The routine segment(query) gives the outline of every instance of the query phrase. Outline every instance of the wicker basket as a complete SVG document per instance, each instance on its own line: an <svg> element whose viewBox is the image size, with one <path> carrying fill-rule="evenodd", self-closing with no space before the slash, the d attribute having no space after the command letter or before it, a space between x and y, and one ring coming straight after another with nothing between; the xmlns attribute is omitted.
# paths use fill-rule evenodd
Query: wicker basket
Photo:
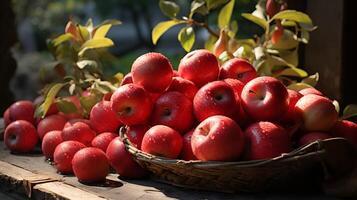
<svg viewBox="0 0 357 200"><path fill-rule="evenodd" d="M316 170L321 172L325 178L335 177L348 172L354 167L354 159L356 155L356 148L346 140L342 138L333 138L316 142L269 160L241 161L237 162L197 161L188 161L172 159L151 155L141 151L134 147L126 137L125 134L121 134L125 145L128 151L132 154L134 159L143 167L152 172L153 178L162 182L168 183L172 185L188 188L225 192L260 192L268 190L281 189L286 188L291 180L300 179L304 176L306 186L306 177L307 174L320 174L310 170ZM308 175L307 178L313 178Z"/></svg>

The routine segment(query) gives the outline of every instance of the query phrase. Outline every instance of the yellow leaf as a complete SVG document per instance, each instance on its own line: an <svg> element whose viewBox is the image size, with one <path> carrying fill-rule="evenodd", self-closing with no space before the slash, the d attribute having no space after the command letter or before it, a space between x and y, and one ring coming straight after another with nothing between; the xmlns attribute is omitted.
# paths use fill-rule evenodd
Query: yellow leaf
<svg viewBox="0 0 357 200"><path fill-rule="evenodd" d="M93 39L105 38L105 37L112 25L111 24L107 24L102 26L101 26L97 29L96 29Z"/></svg>
<svg viewBox="0 0 357 200"><path fill-rule="evenodd" d="M154 28L152 32L152 41L155 46L158 40L162 35L163 34L169 29L174 26L178 24L184 23L184 21L172 20L168 20L170 21L166 21L158 23Z"/></svg>
<svg viewBox="0 0 357 200"><path fill-rule="evenodd" d="M111 39L107 38L101 38L97 39L92 39L87 41L81 46L80 51L78 54L80 56L82 56L86 50L90 49L99 48L109 47L114 45L113 41Z"/></svg>

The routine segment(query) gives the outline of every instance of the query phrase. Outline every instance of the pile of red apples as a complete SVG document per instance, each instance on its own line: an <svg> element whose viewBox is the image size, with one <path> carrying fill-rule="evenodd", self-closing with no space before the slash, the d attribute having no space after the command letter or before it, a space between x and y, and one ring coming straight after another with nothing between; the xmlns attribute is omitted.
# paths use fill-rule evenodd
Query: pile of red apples
<svg viewBox="0 0 357 200"><path fill-rule="evenodd" d="M45 157L53 161L54 165L61 174L73 174L82 182L90 182L103 181L112 167L122 178L140 178L148 173L138 165L127 151L117 131L120 127L125 126L126 135L130 142L138 149L149 154L172 159L212 161L235 161L269 159L315 141L333 137L343 137L357 146L357 124L350 121L338 119L338 114L331 100L314 88L308 88L298 91L288 89L276 78L266 76L258 77L255 69L247 60L234 58L221 65L213 54L206 50L195 50L182 58L176 72L165 56L159 53L147 53L137 58L134 62L130 73L125 76L120 86L112 94L108 94L92 108L89 119L84 119L80 113L65 114L58 111L54 103L43 119L34 118L35 106L44 100L26 101L19 101L10 106L4 114L6 128L3 141L12 153L24 153L33 151L36 145L40 143ZM78 96L71 96L66 98L80 109Z"/></svg>

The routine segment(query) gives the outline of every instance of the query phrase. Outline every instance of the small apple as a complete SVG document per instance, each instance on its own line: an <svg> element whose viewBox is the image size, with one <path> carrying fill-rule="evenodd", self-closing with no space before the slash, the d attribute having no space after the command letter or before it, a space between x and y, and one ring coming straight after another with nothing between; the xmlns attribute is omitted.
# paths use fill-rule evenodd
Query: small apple
<svg viewBox="0 0 357 200"><path fill-rule="evenodd" d="M337 137L341 137L345 138L350 141L350 142L356 146L357 146L357 124L351 121L345 120L338 120L333 126L330 130L329 132L332 136Z"/></svg>
<svg viewBox="0 0 357 200"><path fill-rule="evenodd" d="M45 135L46 134L50 131L59 130L63 130L64 127L67 122L67 119L62 115L57 114L55 115L51 115L46 117L39 122L37 126L37 132L39 136L40 139L42 140Z"/></svg>
<svg viewBox="0 0 357 200"><path fill-rule="evenodd" d="M90 146L92 141L96 135L96 132L92 130L89 124L78 120L70 120L70 121L66 123L65 127L63 129L62 133L62 137L64 141L68 141L71 140L80 142L87 146Z"/></svg>
<svg viewBox="0 0 357 200"><path fill-rule="evenodd" d="M90 114L90 122L91 126L97 133L110 132L116 132L119 127L121 124L118 117L114 111L112 110L110 101L100 101L92 107Z"/></svg>
<svg viewBox="0 0 357 200"><path fill-rule="evenodd" d="M158 125L151 127L145 134L143 138L142 143L141 149L142 151L153 155L165 157L175 159L173 158L177 158L181 151L182 147L183 140L181 135L178 132L171 128L167 126L163 125Z"/></svg>
<svg viewBox="0 0 357 200"><path fill-rule="evenodd" d="M282 119L281 121L286 124L293 124L298 122L299 120L296 115L295 112L295 105L300 98L304 96L303 95L296 91L288 89L288 96L289 102L288 109L286 113Z"/></svg>
<svg viewBox="0 0 357 200"><path fill-rule="evenodd" d="M128 125L142 124L146 122L151 113L153 105L149 93L145 91L143 87L133 84L128 84L120 87L114 92L111 101L111 107L113 111L117 114L119 119L123 124Z"/></svg>
<svg viewBox="0 0 357 200"><path fill-rule="evenodd" d="M190 160L197 160L197 158L193 153L192 149L191 142L192 135L194 131L194 129L192 129L192 130L186 133L183 137L183 144L180 156L181 159L189 161Z"/></svg>
<svg viewBox="0 0 357 200"><path fill-rule="evenodd" d="M236 96L237 97L239 97L236 99L240 99L240 96L245 84L241 81L237 79L229 78L225 78L227 79L222 80L232 87Z"/></svg>
<svg viewBox="0 0 357 200"><path fill-rule="evenodd" d="M133 83L132 77L132 73L130 72L127 74L126 74L122 80L121 84L120 85L120 86L125 85L131 83Z"/></svg>
<svg viewBox="0 0 357 200"><path fill-rule="evenodd" d="M9 120L10 118L12 122L18 120L24 120L30 122L31 124L35 124L35 120L34 116L35 108L34 104L30 101L26 100L22 100L14 103L9 107Z"/></svg>
<svg viewBox="0 0 357 200"><path fill-rule="evenodd" d="M53 156L55 165L58 171L63 174L70 174L73 172L72 167L72 161L73 157L77 151L86 147L85 145L77 141L65 141L61 143L60 143L55 149Z"/></svg>
<svg viewBox="0 0 357 200"><path fill-rule="evenodd" d="M86 147L76 152L72 160L72 167L74 174L80 182L90 183L95 182L99 182L104 181L109 172L109 163L105 153L100 149L99 148L91 147Z"/></svg>
<svg viewBox="0 0 357 200"><path fill-rule="evenodd" d="M245 112L253 119L257 121L276 121L284 116L288 109L288 94L287 90L283 84L278 80L272 77L262 76L263 77L258 77L248 82L244 87L241 94L241 103Z"/></svg>
<svg viewBox="0 0 357 200"><path fill-rule="evenodd" d="M207 50L199 49L189 53L181 59L178 69L179 75L183 78L194 82L197 87L200 87L209 82L214 81L218 79L219 71L219 64L216 56Z"/></svg>
<svg viewBox="0 0 357 200"><path fill-rule="evenodd" d="M111 141L119 135L111 132L104 132L102 133L101 133L94 138L91 143L93 147L94 147L98 148L106 152L106 150Z"/></svg>
<svg viewBox="0 0 357 200"><path fill-rule="evenodd" d="M4 124L5 129L12 121L10 117L10 115L9 108L7 108L3 114Z"/></svg>
<svg viewBox="0 0 357 200"><path fill-rule="evenodd" d="M239 58L234 58L229 60L222 65L220 69L219 78L222 79L230 78L237 79L241 81L245 84L251 80L257 77L257 73L255 69L247 60Z"/></svg>
<svg viewBox="0 0 357 200"><path fill-rule="evenodd" d="M175 91L179 92L183 94L191 100L193 100L194 97L198 90L194 83L191 81L184 79L180 77L174 77L172 80L171 84L167 91Z"/></svg>
<svg viewBox="0 0 357 200"><path fill-rule="evenodd" d="M192 135L191 142L192 149L193 153L199 160L208 161L233 161L238 159L241 155L243 151L244 145L244 137L242 132L240 128L235 121L225 116L220 115L216 115L208 118L203 121L197 126Z"/></svg>
<svg viewBox="0 0 357 200"><path fill-rule="evenodd" d="M35 127L30 122L23 120L16 120L8 125L5 130L4 137L4 142L6 146L11 152L18 153L24 153L31 152L35 147L38 141L38 138Z"/></svg>
<svg viewBox="0 0 357 200"><path fill-rule="evenodd" d="M191 128L193 123L193 114L192 101L187 98L186 96L181 93L173 91L175 92L166 92L159 97L154 105L154 108L151 117L151 121L154 126L159 124L168 126L180 132L184 132Z"/></svg>
<svg viewBox="0 0 357 200"><path fill-rule="evenodd" d="M298 143L299 146L304 146L308 144L312 143L319 140L322 140L327 139L332 137L326 133L322 132L310 132L301 137Z"/></svg>
<svg viewBox="0 0 357 200"><path fill-rule="evenodd" d="M324 96L320 91L312 87L308 87L310 88L305 88L299 91L299 93L303 95L304 96L309 94L313 94L321 96Z"/></svg>
<svg viewBox="0 0 357 200"><path fill-rule="evenodd" d="M131 71L132 75L133 83L140 85L144 88L149 92L154 93L160 93L165 91L169 86L172 80L173 74L173 70L171 65L169 61L166 57L159 53L150 52L152 53L147 53L137 58L133 63Z"/></svg>
<svg viewBox="0 0 357 200"><path fill-rule="evenodd" d="M177 70L173 70L173 77L179 77L179 74Z"/></svg>
<svg viewBox="0 0 357 200"><path fill-rule="evenodd" d="M113 93L111 92L109 92L105 94L104 95L102 99L102 101L110 101L111 97Z"/></svg>
<svg viewBox="0 0 357 200"><path fill-rule="evenodd" d="M146 125L132 125L134 126L129 126L126 131L126 135L129 140L137 149L141 149L142 140L145 134L150 128L150 126Z"/></svg>
<svg viewBox="0 0 357 200"><path fill-rule="evenodd" d="M53 155L56 147L61 143L63 142L62 135L62 131L58 130L54 130L46 133L42 140L42 149L41 147L44 156L45 156L46 159L53 159Z"/></svg>

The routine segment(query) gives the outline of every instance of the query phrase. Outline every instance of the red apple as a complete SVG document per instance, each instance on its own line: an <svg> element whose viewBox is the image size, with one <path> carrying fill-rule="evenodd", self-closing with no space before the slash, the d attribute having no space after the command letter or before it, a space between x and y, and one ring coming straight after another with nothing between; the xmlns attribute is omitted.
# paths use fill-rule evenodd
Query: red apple
<svg viewBox="0 0 357 200"><path fill-rule="evenodd" d="M146 175L147 174L146 170L145 170L138 165L133 159L131 154L127 151L123 142L122 142L120 137L117 137L110 143L107 149L106 154L111 166L112 166L119 175L124 178L140 178Z"/></svg>
<svg viewBox="0 0 357 200"><path fill-rule="evenodd" d="M72 166L74 174L80 182L90 183L95 182L104 181L109 172L109 163L107 159L106 155L101 149L93 147L86 147L76 152L72 160Z"/></svg>
<svg viewBox="0 0 357 200"><path fill-rule="evenodd" d="M184 79L180 77L174 77L172 80L170 87L169 86L168 91L175 91L179 92L183 94L191 100L193 100L194 97L198 90L194 83L191 81Z"/></svg>
<svg viewBox="0 0 357 200"><path fill-rule="evenodd" d="M234 118L239 110L239 103L236 98L234 91L232 87L226 83L222 81L214 81L207 84L201 88L199 90L196 94L193 101L193 105L194 113L196 117L200 122L207 118L214 115L223 115Z"/></svg>
<svg viewBox="0 0 357 200"><path fill-rule="evenodd" d="M77 141L65 141L61 143L55 148L55 150L53 156L55 165L58 171L63 174L69 174L73 172L72 167L72 160L75 153L81 149L85 148L85 145Z"/></svg>
<svg viewBox="0 0 357 200"><path fill-rule="evenodd" d="M219 69L219 64L216 56L207 50L199 49L189 53L181 59L178 69L179 75L185 79L189 80L195 83L196 87L200 87L209 82L214 81L218 79Z"/></svg>
<svg viewBox="0 0 357 200"><path fill-rule="evenodd" d="M222 65L220 69L219 78L222 79L230 78L237 79L241 81L245 84L251 80L257 77L257 73L255 69L247 60L239 58L234 58L229 60Z"/></svg>
<svg viewBox="0 0 357 200"><path fill-rule="evenodd" d="M141 149L142 140L145 134L150 128L150 126L146 125L132 125L134 126L129 126L126 131L126 135L129 140L137 149Z"/></svg>
<svg viewBox="0 0 357 200"><path fill-rule="evenodd" d="M322 140L327 139L332 137L326 133L322 132L311 132L306 134L302 137L301 137L298 143L299 146L304 146L311 143L319 140Z"/></svg>
<svg viewBox="0 0 357 200"><path fill-rule="evenodd" d="M163 93L149 93L151 100L153 103L157 101L157 100L161 95Z"/></svg>
<svg viewBox="0 0 357 200"><path fill-rule="evenodd" d="M142 141L142 145L141 147L142 151L150 154L169 158L177 158L181 151L183 141L182 137L178 132L171 128L167 126L163 125L157 125L152 127L145 133L145 134Z"/></svg>
<svg viewBox="0 0 357 200"><path fill-rule="evenodd" d="M179 77L179 74L177 70L173 70L173 77Z"/></svg>
<svg viewBox="0 0 357 200"><path fill-rule="evenodd" d="M7 108L3 114L4 123L5 129L12 121L10 117L10 115L9 108Z"/></svg>
<svg viewBox="0 0 357 200"><path fill-rule="evenodd" d="M38 138L35 127L30 122L23 120L18 120L11 123L6 127L4 135L4 142L6 146L11 152L18 153L24 153L31 152L35 147L38 141Z"/></svg>
<svg viewBox="0 0 357 200"><path fill-rule="evenodd" d="M231 119L225 116L219 115L215 115L217 116L212 116L206 119L199 124L194 131L191 140L191 144L194 155L200 160L207 161L211 160L218 161L232 161L237 160L240 156L243 150L244 146L244 138L241 130L239 126Z"/></svg>
<svg viewBox="0 0 357 200"><path fill-rule="evenodd" d="M149 93L145 91L143 87L133 84L128 84L120 87L114 92L111 101L111 107L113 111L117 114L119 119L123 124L128 125L132 125L145 123L150 115L153 105Z"/></svg>
<svg viewBox="0 0 357 200"><path fill-rule="evenodd" d="M96 132L92 130L89 124L81 121L79 120L69 120L71 121L67 122L62 132L62 137L64 141L68 141L71 140L80 142L87 146L90 146L92 141L96 135Z"/></svg>
<svg viewBox="0 0 357 200"><path fill-rule="evenodd" d="M258 122L253 124L252 124L246 129L244 133L246 140L246 155L248 159L252 160L267 159L279 156L283 153L286 153L290 151L292 146L291 141L288 134L285 129L273 123L269 122Z"/></svg>
<svg viewBox="0 0 357 200"><path fill-rule="evenodd" d="M63 142L62 135L62 131L58 130L54 130L54 131L47 132L45 136L43 137L42 142L42 150L43 154L46 158L47 159L53 159L53 155L56 147L61 143Z"/></svg>
<svg viewBox="0 0 357 200"><path fill-rule="evenodd" d="M302 120L303 124L303 128L307 131L328 131L334 125L338 118L338 114L331 100L328 99L328 98L313 94L309 94L304 96L298 100L295 106L295 112L298 117Z"/></svg>
<svg viewBox="0 0 357 200"><path fill-rule="evenodd" d="M186 161L193 160L197 160L197 158L193 153L192 149L191 142L192 135L194 131L194 129L186 133L183 137L183 144L180 156L183 160L188 160Z"/></svg>
<svg viewBox="0 0 357 200"><path fill-rule="evenodd" d="M80 102L80 98L79 100L78 96L69 96L64 98L63 99L63 100L68 101L74 104L77 110L76 111L76 112L70 113L64 114L66 113L59 112L63 115L68 119L74 119L83 118L81 105Z"/></svg>
<svg viewBox="0 0 357 200"><path fill-rule="evenodd" d="M106 150L111 141L119 135L111 132L104 132L98 135L93 139L91 143L93 147L99 148L105 152L106 152Z"/></svg>
<svg viewBox="0 0 357 200"><path fill-rule="evenodd" d="M121 86L124 85L131 83L133 83L132 77L132 73L130 72L127 74L126 74L122 80L121 85L120 83Z"/></svg>
<svg viewBox="0 0 357 200"><path fill-rule="evenodd" d="M45 135L46 134L50 131L59 130L63 130L64 127L67 122L67 119L62 115L58 115L58 114L56 115L51 115L46 117L39 122L37 126L37 132L39 136L40 139L42 140Z"/></svg>
<svg viewBox="0 0 357 200"><path fill-rule="evenodd" d="M240 99L240 96L242 91L245 84L241 81L237 79L229 78L225 78L227 79L222 80L232 87L236 96L237 97L239 97L236 99Z"/></svg>
<svg viewBox="0 0 357 200"><path fill-rule="evenodd" d="M145 88L148 92L155 93L160 93L165 91L169 86L171 82L173 75L173 70L171 65L169 61L166 57L159 53L150 52L152 53L147 53L137 58L133 63L131 71L132 75L133 83L140 85Z"/></svg>
<svg viewBox="0 0 357 200"><path fill-rule="evenodd" d="M345 138L350 141L350 142L356 146L357 146L357 124L351 121L345 120L338 120L330 130L329 132L332 136L337 137L341 137Z"/></svg>
<svg viewBox="0 0 357 200"><path fill-rule="evenodd" d="M173 91L175 92L167 92L163 94L159 97L154 105L154 108L151 117L151 121L153 125L159 125L159 124L168 126L180 132L184 132L191 128L193 123L193 114L192 101L187 98L186 96L181 93Z"/></svg>
<svg viewBox="0 0 357 200"><path fill-rule="evenodd" d="M279 3L275 0L267 0L266 3L266 14L271 18L277 13L279 12Z"/></svg>
<svg viewBox="0 0 357 200"><path fill-rule="evenodd" d="M111 92L106 93L103 97L102 100L103 101L110 101L111 97L113 93Z"/></svg>
<svg viewBox="0 0 357 200"><path fill-rule="evenodd" d="M24 120L29 122L33 124L35 124L35 120L34 116L35 108L34 104L30 101L26 100L22 100L14 103L9 107L9 119L11 119L11 122L18 120Z"/></svg>
<svg viewBox="0 0 357 200"><path fill-rule="evenodd" d="M119 127L121 124L118 117L114 111L112 110L110 101L101 101L96 104L93 107L90 113L90 122L91 126L97 133L108 132L116 132Z"/></svg>
<svg viewBox="0 0 357 200"><path fill-rule="evenodd" d="M321 96L324 96L320 91L312 87L308 87L310 88L305 88L299 91L300 94L304 95L304 96L309 94L313 94Z"/></svg>
<svg viewBox="0 0 357 200"><path fill-rule="evenodd" d="M300 120L296 117L295 110L295 105L297 102L303 95L296 91L288 89L288 97L289 101L288 110L282 119L282 120L285 124L290 123L295 123L299 121Z"/></svg>
<svg viewBox="0 0 357 200"><path fill-rule="evenodd" d="M283 84L278 80L272 77L262 76L264 77L258 77L250 81L245 85L241 94L241 103L246 113L253 119L257 121L276 121L284 116L288 109L288 94L287 90Z"/></svg>

